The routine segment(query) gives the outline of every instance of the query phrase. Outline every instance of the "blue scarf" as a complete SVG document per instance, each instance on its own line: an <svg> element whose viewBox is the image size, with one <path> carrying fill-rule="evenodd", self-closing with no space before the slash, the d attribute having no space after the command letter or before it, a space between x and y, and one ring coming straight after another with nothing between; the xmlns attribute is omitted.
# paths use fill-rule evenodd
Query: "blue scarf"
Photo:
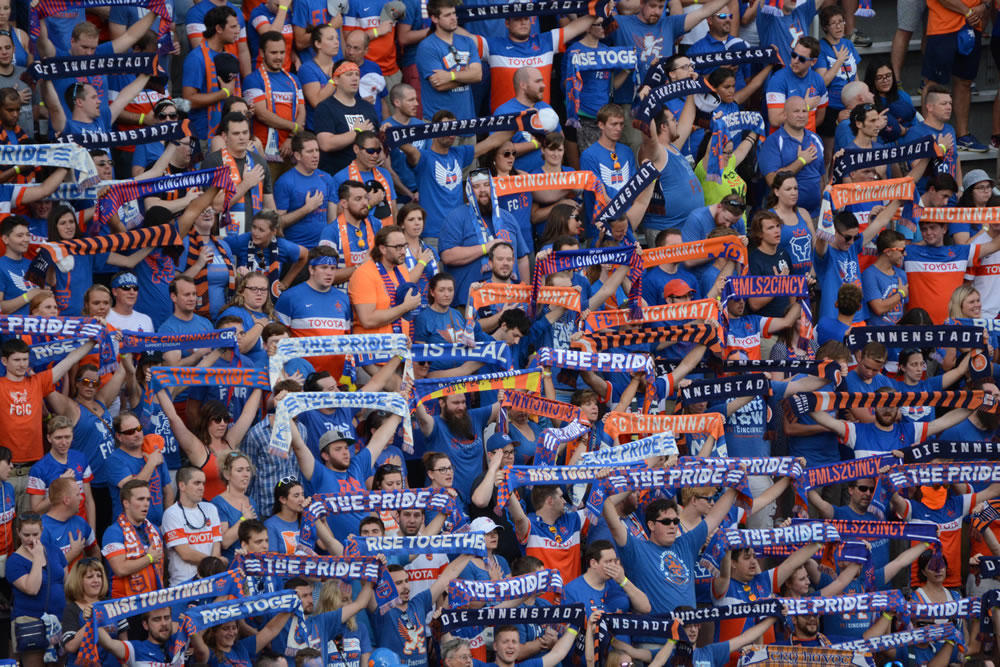
<svg viewBox="0 0 1000 667"><path fill-rule="evenodd" d="M697 380L679 390L682 403L687 403L707 401L712 403L731 398L750 396L760 396L765 399L770 396L772 392L769 378L761 374L755 374L723 378L719 379Z"/></svg>
<svg viewBox="0 0 1000 667"><path fill-rule="evenodd" d="M448 594L450 608L465 607L472 602L483 602L494 603L532 596L547 592L562 595L563 583L560 573L553 569L543 569L532 573L496 581L454 580L449 584Z"/></svg>
<svg viewBox="0 0 1000 667"><path fill-rule="evenodd" d="M777 598L785 608L785 615L791 616L804 615L827 615L864 612L896 611L903 608L906 604L900 591L895 590L829 597Z"/></svg>
<svg viewBox="0 0 1000 667"><path fill-rule="evenodd" d="M356 580L374 583L378 583L382 568L380 562L373 557L347 557L273 553L240 554L232 567L241 569L249 576L306 577L321 579L337 578L345 581Z"/></svg>
<svg viewBox="0 0 1000 667"><path fill-rule="evenodd" d="M178 350L185 351L202 348L230 347L236 349L238 345L235 329L228 328L207 332L187 334L151 333L125 330L121 331L121 341L119 347L120 353L134 353L138 354Z"/></svg>
<svg viewBox="0 0 1000 667"><path fill-rule="evenodd" d="M393 148L401 144L440 137L470 135L510 131L543 131L536 119L537 111L532 108L518 113L496 115L480 118L442 121L434 123L420 123L404 126L386 128L384 141L388 148Z"/></svg>
<svg viewBox="0 0 1000 667"><path fill-rule="evenodd" d="M459 365L467 361L473 361L491 365L500 366L504 369L513 369L512 356L509 346L505 343L498 341L476 342L473 347L459 344L414 343L410 351L415 362L440 362Z"/></svg>
<svg viewBox="0 0 1000 667"><path fill-rule="evenodd" d="M92 339L96 340L99 353L101 374L114 371L117 364L117 351L112 337L96 319L83 317L47 317L12 315L0 315L0 333L14 336L29 335L36 337L44 337L41 342L50 343L60 340L73 345L72 349L67 349L69 345L47 347L35 357L39 362L46 357L48 363L56 362L78 347Z"/></svg>
<svg viewBox="0 0 1000 667"><path fill-rule="evenodd" d="M635 49L620 47L607 47L602 45L595 51L575 51L570 58L563 58L564 76L564 87L567 98L567 118L566 125L574 127L580 127L579 114L580 98L583 88L583 80L580 72L587 71L607 71L624 69L633 71L633 78L637 78L638 68L638 62Z"/></svg>
<svg viewBox="0 0 1000 667"><path fill-rule="evenodd" d="M841 537L833 526L823 522L815 521L808 521L801 523L768 529L740 529L733 526L724 532L724 539L730 550L771 545L789 545L808 544L818 542L823 543L840 541Z"/></svg>
<svg viewBox="0 0 1000 667"><path fill-rule="evenodd" d="M901 450L904 455L901 463L918 463L940 458L952 461L970 461L995 460L1000 454L1000 443L988 441L944 441L934 440L916 444Z"/></svg>
<svg viewBox="0 0 1000 667"><path fill-rule="evenodd" d="M457 628L475 626L481 627L488 626L533 624L544 625L567 623L581 628L586 621L586 613L582 604L549 606L542 607L528 606L505 608L491 606L478 609L468 609L453 611L444 611L439 618L443 632L448 633Z"/></svg>
<svg viewBox="0 0 1000 667"><path fill-rule="evenodd" d="M595 219L595 224L600 224L604 227L606 234L610 236L610 230L606 224L610 221L624 217L635 201L646 188L658 180L660 173L650 161L644 161L617 193L597 215Z"/></svg>
<svg viewBox="0 0 1000 667"><path fill-rule="evenodd" d="M762 115L758 112L750 111L739 111L730 113L720 117L713 118L711 125L712 132L705 163L707 180L717 183L721 183L723 174L727 166L727 160L724 154L724 148L727 141L733 141L744 132L755 132L760 140L766 135L766 129Z"/></svg>
<svg viewBox="0 0 1000 667"><path fill-rule="evenodd" d="M639 463L649 458L676 455L678 451L676 441L672 433L666 432L598 451L585 452L578 460L580 465L626 465Z"/></svg>
<svg viewBox="0 0 1000 667"><path fill-rule="evenodd" d="M803 471L803 475L795 481L796 490L803 503L807 503L807 490L867 478L878 479L880 467L896 463L895 457L887 456L884 457L869 457L808 468Z"/></svg>
<svg viewBox="0 0 1000 667"><path fill-rule="evenodd" d="M689 56L693 66L697 70L714 70L721 66L736 67L745 64L753 64L773 62L778 62L778 53L773 47L761 48L753 48L726 50L707 53L693 54ZM642 84L654 89L669 83L669 74L666 68L667 59L661 59L649 68Z"/></svg>
<svg viewBox="0 0 1000 667"><path fill-rule="evenodd" d="M722 300L722 311L728 317L727 305L730 299L744 299L768 296L793 297L798 298L804 314L810 324L813 319L809 303L810 298L808 283L805 276L790 275L792 276L732 276L727 279L721 296Z"/></svg>
<svg viewBox="0 0 1000 667"><path fill-rule="evenodd" d="M113 186L100 198L95 216L99 224L105 224L126 200L141 200L149 196L182 189L194 188L205 189L213 185L225 190L231 195L234 189L229 168L219 167L139 181L132 181Z"/></svg>
<svg viewBox="0 0 1000 667"><path fill-rule="evenodd" d="M678 81L667 83L653 89L646 98L636 103L633 107L633 124L645 134L649 135L650 130L649 125L655 115L669 100L688 97L693 94L706 94L714 93L705 80L682 79Z"/></svg>
<svg viewBox="0 0 1000 667"><path fill-rule="evenodd" d="M939 543L936 525L914 522L842 519L827 519L823 522L836 530L842 538L857 538L867 540L886 539L903 539L920 542ZM807 523L815 523L815 520L792 518L792 526Z"/></svg>
<svg viewBox="0 0 1000 667"><path fill-rule="evenodd" d="M973 463L937 464L921 463L893 466L887 473L889 490L894 492L904 488L923 486L931 486L957 483L988 484L1000 482L1000 463L989 461L980 461Z"/></svg>
<svg viewBox="0 0 1000 667"><path fill-rule="evenodd" d="M844 338L846 345L852 350L861 349L870 342L878 342L889 348L912 348L954 347L986 349L988 340L984 337L982 327L967 325L938 325L916 326L902 326L850 327Z"/></svg>
<svg viewBox="0 0 1000 667"><path fill-rule="evenodd" d="M561 428L548 428L542 431L536 442L536 449L533 461L535 465L555 465L557 457L558 450L561 445L575 441L586 435L590 432L590 425L575 421Z"/></svg>
<svg viewBox="0 0 1000 667"><path fill-rule="evenodd" d="M55 79L114 74L131 74L154 73L154 63L155 53L127 53L121 54L52 57L34 61L31 67L35 79Z"/></svg>
<svg viewBox="0 0 1000 667"><path fill-rule="evenodd" d="M536 263L533 278L531 300L528 307L529 317L533 317L536 311L538 292L545 277L553 273L584 268L602 264L628 265L629 269L630 290L628 295L630 314L633 319L639 319L641 315L640 300L642 292L643 261L637 245L608 248L600 248L554 251L541 261Z"/></svg>
<svg viewBox="0 0 1000 667"><path fill-rule="evenodd" d="M833 170L834 182L838 183L848 174L858 169L902 162L908 162L925 158L937 158L941 156L941 152L935 137L930 136L916 141L896 144L874 149L846 149L841 156L834 160Z"/></svg>
<svg viewBox="0 0 1000 667"><path fill-rule="evenodd" d="M187 120L180 122L159 123L154 125L125 130L107 131L94 131L86 130L82 133L72 134L64 134L59 136L59 142L76 144L88 149L132 146L157 142L164 142L175 141L189 135Z"/></svg>
<svg viewBox="0 0 1000 667"><path fill-rule="evenodd" d="M959 635L958 630L952 623L945 624L934 624L916 628L912 630L883 635L867 639L861 639L832 645L831 648L839 650L862 651L875 654L912 645L951 640L962 643L963 639Z"/></svg>
<svg viewBox="0 0 1000 667"><path fill-rule="evenodd" d="M348 536L347 540L353 544L353 548L362 556L373 556L379 554L390 556L413 554L446 554L450 555L467 554L483 558L487 556L484 532L466 532L434 535L365 537Z"/></svg>
<svg viewBox="0 0 1000 667"><path fill-rule="evenodd" d="M992 556L980 556L979 563L979 572L981 577L992 578L998 578L1000 575L1000 557Z"/></svg>

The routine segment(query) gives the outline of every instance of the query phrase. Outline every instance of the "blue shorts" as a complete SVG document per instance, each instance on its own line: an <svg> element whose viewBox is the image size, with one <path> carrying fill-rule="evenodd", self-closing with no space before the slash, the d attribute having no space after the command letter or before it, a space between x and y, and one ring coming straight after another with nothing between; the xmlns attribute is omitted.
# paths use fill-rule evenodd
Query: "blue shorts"
<svg viewBox="0 0 1000 667"><path fill-rule="evenodd" d="M964 56L957 51L957 39L958 31L952 33L926 36L926 46L922 66L922 76L927 81L931 81L944 85L949 85L952 76L969 81L975 80L978 74L981 52L981 33L976 31L975 44L970 54Z"/></svg>

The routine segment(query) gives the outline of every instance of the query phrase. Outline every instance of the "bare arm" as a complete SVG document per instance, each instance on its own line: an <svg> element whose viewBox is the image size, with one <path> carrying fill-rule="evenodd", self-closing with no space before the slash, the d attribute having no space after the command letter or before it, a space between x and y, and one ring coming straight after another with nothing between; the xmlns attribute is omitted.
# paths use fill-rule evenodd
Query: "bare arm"
<svg viewBox="0 0 1000 667"><path fill-rule="evenodd" d="M607 498L605 500L602 512L615 543L619 546L625 546L627 541L628 533L626 526L622 521L617 510L617 505L625 496L629 492L623 492Z"/></svg>

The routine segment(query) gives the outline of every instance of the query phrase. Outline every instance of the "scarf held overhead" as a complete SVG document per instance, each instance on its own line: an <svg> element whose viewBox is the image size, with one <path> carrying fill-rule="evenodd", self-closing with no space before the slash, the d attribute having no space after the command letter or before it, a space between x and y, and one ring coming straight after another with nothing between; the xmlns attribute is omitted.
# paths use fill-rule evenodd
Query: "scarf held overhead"
<svg viewBox="0 0 1000 667"><path fill-rule="evenodd" d="M345 581L357 580L376 583L380 580L381 564L375 557L346 557L275 553L267 553L241 554L231 568L241 568L247 575L254 576L302 577L321 579L339 579Z"/></svg>
<svg viewBox="0 0 1000 667"><path fill-rule="evenodd" d="M902 464L927 462L933 459L943 459L954 461L992 460L1000 457L1000 443L989 441L944 441L934 440L916 444L901 450L903 455Z"/></svg>
<svg viewBox="0 0 1000 667"><path fill-rule="evenodd" d="M659 179L660 173L651 162L647 160L640 165L637 170L619 190L616 194L596 216L595 221L602 224L608 236L610 236L610 230L607 223L611 221L625 217L628 211L644 190Z"/></svg>
<svg viewBox="0 0 1000 667"><path fill-rule="evenodd" d="M765 64L771 62L777 62L777 51L771 47L755 48L725 50L708 53L691 54L689 57L695 70L713 70L719 67L737 67L744 64ZM669 83L669 74L666 68L668 59L658 59L654 64L650 66L643 81L643 85L654 89Z"/></svg>
<svg viewBox="0 0 1000 667"><path fill-rule="evenodd" d="M417 404L422 404L432 399L443 398L450 395L509 389L538 393L541 385L541 372L528 370L518 370L455 378L448 378L443 380L429 379L423 379L415 381L415 390L418 397Z"/></svg>
<svg viewBox="0 0 1000 667"><path fill-rule="evenodd" d="M831 202L837 209L856 204L875 202L886 202L894 200L912 201L914 196L915 184L912 178L905 177L901 178L858 183L832 185L830 192Z"/></svg>
<svg viewBox="0 0 1000 667"><path fill-rule="evenodd" d="M573 442L589 434L590 430L589 423L574 421L561 428L550 428L544 429L537 439L535 454L533 461L534 465L555 465L560 446Z"/></svg>
<svg viewBox="0 0 1000 667"><path fill-rule="evenodd" d="M974 410L982 406L994 411L996 407L990 395L982 391L904 392L882 393L852 392L821 392L799 393L786 400L798 415L804 415L816 411L829 411L853 407L871 409L882 407L927 406L950 408L963 408Z"/></svg>
<svg viewBox="0 0 1000 667"><path fill-rule="evenodd" d="M363 537L349 536L348 539L353 541L359 553L363 556L373 556L384 553L387 557L410 554L470 554L481 558L487 555L484 532L469 532L432 535Z"/></svg>
<svg viewBox="0 0 1000 667"><path fill-rule="evenodd" d="M339 355L371 355L380 360L385 360L391 356L399 356L410 360L410 340L405 334L356 334L354 335L323 336L287 338L279 341L275 354L269 358L269 370L272 387L281 379L284 366L289 360L297 358Z"/></svg>
<svg viewBox="0 0 1000 667"><path fill-rule="evenodd" d="M452 608L463 607L473 602L484 602L493 603L537 595L543 593L554 593L560 596L564 587L560 573L553 569L543 569L532 573L496 581L454 580L450 583L448 591L449 603Z"/></svg>
<svg viewBox="0 0 1000 667"><path fill-rule="evenodd" d="M557 173L519 174L503 177L494 177L492 181L496 195L500 197L517 193L543 191L557 189L586 190L594 194L594 214L597 215L609 202L603 183L593 171L568 171Z"/></svg>
<svg viewBox="0 0 1000 667"><path fill-rule="evenodd" d="M645 433L657 433L668 431L674 434L699 434L706 433L717 440L724 436L724 421L722 415L718 413L659 415L643 414L609 411L603 419L605 433L616 441L621 435Z"/></svg>
<svg viewBox="0 0 1000 667"><path fill-rule="evenodd" d="M871 342L878 342L888 348L920 348L949 347L986 349L988 340L984 335L983 328L970 325L927 325L919 326L853 327L848 330L844 339L846 345L852 350L859 350Z"/></svg>
<svg viewBox="0 0 1000 667"><path fill-rule="evenodd" d="M55 79L114 74L131 74L154 73L154 65L155 53L127 53L125 54L70 56L47 58L34 61L31 67L32 73L36 79Z"/></svg>
<svg viewBox="0 0 1000 667"><path fill-rule="evenodd" d="M139 354L153 352L162 352L176 350L187 351L200 348L235 348L239 345L234 328L187 334L162 334L123 330L119 347L121 353Z"/></svg>
<svg viewBox="0 0 1000 667"><path fill-rule="evenodd" d="M155 367L151 367L151 391L156 392L169 387L193 387L198 386L221 387L247 387L268 391L270 387L266 370L251 368Z"/></svg>
<svg viewBox="0 0 1000 667"><path fill-rule="evenodd" d="M629 465L642 462L646 459L656 457L665 457L679 454L676 441L672 433L666 432L652 435L642 439L597 451L585 452L579 459L580 465Z"/></svg>
<svg viewBox="0 0 1000 667"><path fill-rule="evenodd" d="M211 186L217 187L227 193L225 202L235 193L235 186L229 169L225 167L218 167L168 176L116 185L111 187L98 203L97 219L99 223L106 224L113 214L127 201L140 200L146 197L180 189L195 188L204 189Z"/></svg>
<svg viewBox="0 0 1000 667"><path fill-rule="evenodd" d="M694 380L688 385L680 389L680 397L682 402L687 403L706 401L712 403L737 397L754 396L769 397L772 393L770 381L767 377L761 374L716 379Z"/></svg>
<svg viewBox="0 0 1000 667"><path fill-rule="evenodd" d="M628 296L630 313L635 320L640 317L640 300L642 292L642 277L643 271L642 258L637 245L606 248L598 248L556 251L551 253L536 264L533 276L531 299L528 310L529 317L533 317L543 279L550 274L604 264L625 265L629 267L628 278L630 285Z"/></svg>
<svg viewBox="0 0 1000 667"><path fill-rule="evenodd" d="M579 421L584 419L580 407L567 403L519 391L505 391L501 405L502 409L511 409L520 410L533 415L561 422Z"/></svg>
<svg viewBox="0 0 1000 667"><path fill-rule="evenodd" d="M580 99L584 84L581 72L592 71L633 70L633 80L637 79L638 61L635 48L611 47L601 45L596 50L574 51L571 56L563 60L564 89L567 97L567 126L580 127L579 115Z"/></svg>
<svg viewBox="0 0 1000 667"><path fill-rule="evenodd" d="M489 607L443 612L439 618L443 632L450 632L454 629L463 627L478 626L523 625L521 624L544 625L566 623L580 627L586 622L586 613L582 604L550 606L527 606L511 608Z"/></svg>
<svg viewBox="0 0 1000 667"><path fill-rule="evenodd" d="M682 325L664 326L647 329L637 329L629 331L595 333L573 342L573 346L590 352L625 348L633 346L664 343L687 342L705 346L721 358L723 354L715 325L687 323Z"/></svg>
<svg viewBox="0 0 1000 667"><path fill-rule="evenodd" d="M971 463L939 464L921 463L893 466L887 473L888 484L891 491L922 486L936 486L955 483L988 484L1000 482L1000 463L987 461Z"/></svg>
<svg viewBox="0 0 1000 667"><path fill-rule="evenodd" d="M658 111L671 99L683 98L693 94L715 94L712 89L705 80L682 79L674 82L666 83L653 89L646 97L633 106L633 126L649 136L650 131L650 123Z"/></svg>
<svg viewBox="0 0 1000 667"><path fill-rule="evenodd" d="M444 121L433 123L423 123L404 126L387 128L384 133L384 141L389 148L393 148L401 144L448 136L459 136L510 131L519 131L545 133L537 113L533 108L517 113L496 115L487 117Z"/></svg>
<svg viewBox="0 0 1000 667"><path fill-rule="evenodd" d="M659 322L668 322L694 320L718 321L719 313L718 302L714 299L702 299L700 300L641 307L639 316L642 323ZM617 327L636 323L631 309L593 311L585 319L585 328L590 331L597 331L613 327Z"/></svg>
<svg viewBox="0 0 1000 667"><path fill-rule="evenodd" d="M88 151L83 147L70 144L58 144L21 144L0 146L0 163L12 165L44 166L69 169L73 175L75 183L86 186L100 181L96 166Z"/></svg>
<svg viewBox="0 0 1000 667"><path fill-rule="evenodd" d="M747 248L737 236L726 236L647 249L642 251L642 262L645 269L666 264L674 264L694 260L713 260L719 257L723 257L739 264L741 273L745 273L749 264Z"/></svg>
<svg viewBox="0 0 1000 667"><path fill-rule="evenodd" d="M835 181L839 182L848 174L857 169L875 167L900 162L908 162L919 159L941 157L943 153L937 143L935 137L926 137L918 141L872 149L848 149L839 157L835 159L833 171Z"/></svg>
<svg viewBox="0 0 1000 667"><path fill-rule="evenodd" d="M86 131L75 134L64 134L59 137L60 142L76 144L88 149L103 148L116 148L156 142L164 142L175 141L190 135L188 120L175 121L130 129L110 131Z"/></svg>
<svg viewBox="0 0 1000 667"><path fill-rule="evenodd" d="M277 405L270 441L269 452L287 458L291 440L291 419L305 411L333 408L351 408L357 410L382 410L401 416L403 424L403 450L407 453L412 453L413 449L411 413L407 399L402 394L387 392L299 392L286 395Z"/></svg>
<svg viewBox="0 0 1000 667"><path fill-rule="evenodd" d="M580 14L605 17L611 17L611 8L605 0L535 0L531 1L461 6L457 9L458 18L460 22L475 20L495 18L505 18L532 17L544 15Z"/></svg>

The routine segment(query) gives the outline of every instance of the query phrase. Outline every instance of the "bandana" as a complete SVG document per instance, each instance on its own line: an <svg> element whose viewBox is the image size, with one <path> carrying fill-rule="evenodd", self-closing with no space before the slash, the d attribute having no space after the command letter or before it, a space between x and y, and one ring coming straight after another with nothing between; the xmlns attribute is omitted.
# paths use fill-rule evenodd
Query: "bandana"
<svg viewBox="0 0 1000 667"><path fill-rule="evenodd" d="M908 326L860 327L851 327L844 338L846 345L852 350L857 350L872 342L878 342L889 348L910 348L953 347L986 349L988 342L981 327L966 325L937 325L919 326Z"/></svg>
<svg viewBox="0 0 1000 667"><path fill-rule="evenodd" d="M769 379L763 375L743 375L745 376L732 377L715 380L695 380L689 385L681 388L679 393L682 402L687 403L706 401L713 403L730 398L752 396L770 397L772 393Z"/></svg>
<svg viewBox="0 0 1000 667"><path fill-rule="evenodd" d="M572 57L564 59L564 87L567 97L567 125L574 127L579 127L579 116L580 96L583 90L584 83L580 72L591 71L632 70L634 79L638 70L638 62L635 49L629 48L600 46L596 51L577 51L573 53Z"/></svg>
<svg viewBox="0 0 1000 667"><path fill-rule="evenodd" d="M372 556L383 554L388 557L411 554L445 554L450 555L469 554L482 558L487 556L484 533L477 532L447 534L406 536L401 535L378 537L359 537L352 535L346 538L353 543L358 553L364 556Z"/></svg>
<svg viewBox="0 0 1000 667"><path fill-rule="evenodd" d="M719 340L716 326L707 324L686 324L682 325L668 326L613 333L594 333L587 337L574 341L572 345L590 352L612 349L621 349L633 346L664 343L687 342L708 347L717 356L722 357L723 353Z"/></svg>
<svg viewBox="0 0 1000 667"><path fill-rule="evenodd" d="M560 573L553 569L543 569L532 573L505 579L493 581L464 580L460 579L454 580L449 584L448 595L450 608L457 608L466 606L473 602L487 602L492 603L533 596L543 593L562 594L563 584Z"/></svg>
<svg viewBox="0 0 1000 667"><path fill-rule="evenodd" d="M724 257L741 265L740 273L745 273L749 264L747 248L738 237L732 236L721 237L647 249L642 251L643 267L647 269L658 265L677 263L693 260L713 260L719 257Z"/></svg>
<svg viewBox="0 0 1000 667"><path fill-rule="evenodd" d="M92 607L92 613L86 624L87 629L80 647L78 660L82 664L100 665L96 640L96 628L113 626L123 619L140 615L165 606L184 603L227 595L240 596L244 594L241 574L231 570L207 578L195 580L167 588L95 603Z"/></svg>
<svg viewBox="0 0 1000 667"><path fill-rule="evenodd" d="M132 331L121 331L121 341L118 348L121 353L139 354L177 350L187 351L200 348L215 348L224 347L236 349L238 345L235 329L228 328L207 332L184 334L161 334Z"/></svg>
<svg viewBox="0 0 1000 667"><path fill-rule="evenodd" d="M37 60L30 66L35 79L55 79L114 74L130 74L155 73L154 67L155 53L126 53L126 54L54 57Z"/></svg>
<svg viewBox="0 0 1000 667"><path fill-rule="evenodd" d="M699 320L718 321L719 313L718 303L714 298L642 307L640 314L641 322L669 322L693 320ZM632 315L631 309L593 311L585 319L586 328L591 331L598 331L607 328L633 324L635 319Z"/></svg>
<svg viewBox="0 0 1000 667"><path fill-rule="evenodd" d="M855 170L926 158L940 158L943 154L936 142L936 137L925 137L924 139L875 149L846 149L842 155L834 160L833 174L835 182L839 182L847 175Z"/></svg>
<svg viewBox="0 0 1000 667"><path fill-rule="evenodd" d="M474 361L486 364L499 366L505 369L512 369L512 361L511 352L507 344L499 341L477 342L471 348L463 344L414 343L411 349L413 361L420 362L442 362L457 365L467 361Z"/></svg>
<svg viewBox="0 0 1000 667"><path fill-rule="evenodd" d="M962 641L957 629L952 623L946 624L933 624L906 631L884 635L868 639L862 639L836 644L831 647L840 650L862 651L874 654L893 649L931 642L942 642L947 640Z"/></svg>
<svg viewBox="0 0 1000 667"><path fill-rule="evenodd" d="M146 197L180 189L216 187L227 192L226 202L236 192L230 171L226 166L138 181L133 181L111 187L98 203L97 219L100 224L106 224L113 214L128 201L144 199Z"/></svg>
<svg viewBox="0 0 1000 667"><path fill-rule="evenodd" d="M444 611L439 618L443 633L449 633L457 628L475 626L479 627L508 625L531 624L545 625L567 623L581 628L586 621L586 613L582 604L571 605L536 607L520 607L510 608L490 607L452 611Z"/></svg>
<svg viewBox="0 0 1000 667"><path fill-rule="evenodd" d="M644 134L649 135L650 131L649 125L659 109L665 105L669 100L686 97L693 94L715 94L712 89L705 80L682 79L678 81L667 83L653 89L645 98L633 105L632 114L634 127L641 130Z"/></svg>
<svg viewBox="0 0 1000 667"><path fill-rule="evenodd" d="M642 192L650 185L659 179L660 173L650 161L644 161L637 170L606 205L603 209L598 212L595 218L596 223L602 224L606 233L610 235L610 230L606 223L625 216L627 212Z"/></svg>
<svg viewBox="0 0 1000 667"><path fill-rule="evenodd" d="M541 373L537 371L519 370L456 378L448 378L443 380L427 379L416 380L415 389L418 397L417 404L422 404L433 399L446 397L452 395L505 389L511 389L536 393L540 392Z"/></svg>
<svg viewBox="0 0 1000 667"><path fill-rule="evenodd" d="M642 257L637 246L620 246L611 248L599 248L557 251L551 253L535 265L532 287L532 294L528 310L529 317L533 317L540 288L545 277L554 273L570 270L574 270L602 264L629 265L628 278L630 282L629 298L629 311L633 319L640 318L640 302L642 291L642 276L643 272Z"/></svg>
<svg viewBox="0 0 1000 667"><path fill-rule="evenodd" d="M1000 481L1000 463L988 461L981 461L973 463L940 464L922 463L893 466L887 473L888 485L891 492L918 486L936 486L962 482L974 484L988 484Z"/></svg>
<svg viewBox="0 0 1000 667"><path fill-rule="evenodd" d="M362 334L360 335L343 335L287 338L279 341L275 354L270 357L269 368L272 386L281 378L285 363L294 358L340 355L370 355L379 360L387 360L393 356L400 356L409 362L404 369L404 377L408 376L406 367L410 368L409 377L413 378L408 337L402 334Z"/></svg>
<svg viewBox="0 0 1000 667"><path fill-rule="evenodd" d="M320 579L329 579L334 578L346 581L356 580L374 583L378 583L382 568L380 563L375 557L346 557L313 555L268 553L240 554L231 569L240 568L249 576L306 577Z"/></svg>
<svg viewBox="0 0 1000 667"><path fill-rule="evenodd" d="M417 141L448 136L460 136L511 131L534 132L544 132L535 109L529 109L519 113L494 115L490 117L443 121L435 123L421 123L404 126L386 128L384 142L389 149L405 143L411 144Z"/></svg>
<svg viewBox="0 0 1000 667"><path fill-rule="evenodd" d="M99 178L96 167L88 151L81 146L61 144L10 144L0 146L0 163L7 164L56 167L69 169L74 176L73 181L84 186L98 182Z"/></svg>
<svg viewBox="0 0 1000 667"><path fill-rule="evenodd" d="M706 179L715 183L722 183L722 175L728 164L728 160L723 153L726 142L734 140L745 132L755 132L759 138L766 136L766 129L762 115L758 112L748 111L740 111L713 118L711 125L712 132L706 157Z"/></svg>
<svg viewBox="0 0 1000 667"><path fill-rule="evenodd" d="M916 444L901 450L904 455L901 463L918 463L928 461L932 459L944 459L954 461L973 461L994 459L1000 457L1000 443L988 441L942 441L934 440Z"/></svg>
<svg viewBox="0 0 1000 667"><path fill-rule="evenodd" d="M533 0L531 1L462 6L458 7L458 18L460 22L493 18L506 18L531 17L545 15L560 15L570 13L610 18L613 13L612 6L604 0Z"/></svg>
<svg viewBox="0 0 1000 667"><path fill-rule="evenodd" d="M36 41L40 38L41 21L47 17L61 14L67 11L69 7L82 8L109 6L135 6L147 9L161 18L158 37L161 44L173 46L169 36L173 23L172 4L162 0L40 0L31 3L29 13L29 29L32 41Z"/></svg>
<svg viewBox="0 0 1000 667"><path fill-rule="evenodd" d="M171 387L188 387L199 386L222 387L247 387L268 391L270 387L266 371L253 368L172 367L151 367L151 391L155 393L163 389Z"/></svg>
<svg viewBox="0 0 1000 667"><path fill-rule="evenodd" d="M593 171L569 171L560 173L521 174L493 178L492 182L497 198L517 193L543 191L555 189L586 190L594 194L594 214L597 215L602 209L608 205L608 198L603 183Z"/></svg>
<svg viewBox="0 0 1000 667"><path fill-rule="evenodd" d="M641 462L649 458L674 455L678 454L676 441L672 433L664 432L618 446L608 448L594 452L585 452L579 459L580 465L628 465Z"/></svg>
<svg viewBox="0 0 1000 667"><path fill-rule="evenodd" d="M185 651L192 635L205 629L231 621L259 616L270 617L278 613L287 612L293 613L298 621L296 625L296 641L307 644L311 643L301 601L294 590L284 590L279 592L263 594L239 599L220 602L192 608L181 614L178 619L179 631L173 638L171 651L176 657Z"/></svg>
<svg viewBox="0 0 1000 667"><path fill-rule="evenodd" d="M400 416L403 422L403 450L407 453L413 453L411 413L407 399L399 393L383 392L299 392L286 395L277 405L269 446L270 453L286 459L291 442L290 420L301 413L312 410L335 408L348 408L356 410L382 410Z"/></svg>
<svg viewBox="0 0 1000 667"><path fill-rule="evenodd" d="M655 433L670 432L674 434L691 433L695 434L706 433L716 439L724 438L724 421L722 415L718 413L663 415L640 414L609 411L603 419L605 433L616 441L622 434Z"/></svg>
<svg viewBox="0 0 1000 667"><path fill-rule="evenodd" d="M882 539L906 539L910 541L939 543L936 524L911 522L866 520L840 519L825 519L824 523L834 528L843 539L856 538L867 540ZM805 523L815 523L811 520L792 518L792 525L797 525Z"/></svg>
<svg viewBox="0 0 1000 667"><path fill-rule="evenodd" d="M564 444L576 441L590 432L590 425L574 421L561 428L549 428L542 431L536 442L536 448L533 462L537 465L555 465L559 447Z"/></svg>
<svg viewBox="0 0 1000 667"><path fill-rule="evenodd" d="M581 409L577 406L559 401L542 397L519 391L505 391L503 397L501 405L503 409L511 409L520 410L541 417L562 422L570 422L583 420Z"/></svg>
<svg viewBox="0 0 1000 667"><path fill-rule="evenodd" d="M804 415L816 411L827 411L854 407L867 409L918 405L948 408L963 408L974 410L982 406L995 407L984 391L943 391L939 392L905 392L883 393L853 392L817 392L796 394L786 401L797 414Z"/></svg>
<svg viewBox="0 0 1000 667"><path fill-rule="evenodd" d="M911 177L900 178L858 183L832 185L830 195L833 206L839 209L851 205L872 202L880 202L896 200L912 201L914 197L915 183Z"/></svg>

